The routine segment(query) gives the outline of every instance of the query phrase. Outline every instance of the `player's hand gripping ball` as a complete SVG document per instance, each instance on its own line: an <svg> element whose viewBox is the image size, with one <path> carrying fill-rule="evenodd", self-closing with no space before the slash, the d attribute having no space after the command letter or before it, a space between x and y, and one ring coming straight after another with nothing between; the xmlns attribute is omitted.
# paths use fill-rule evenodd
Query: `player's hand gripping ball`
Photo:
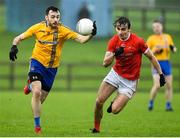
<svg viewBox="0 0 180 138"><path fill-rule="evenodd" d="M83 35L87 35L91 34L94 27L93 26L93 21L91 21L91 20L87 18L82 18L84 19L80 19L77 24L76 29L79 34Z"/></svg>

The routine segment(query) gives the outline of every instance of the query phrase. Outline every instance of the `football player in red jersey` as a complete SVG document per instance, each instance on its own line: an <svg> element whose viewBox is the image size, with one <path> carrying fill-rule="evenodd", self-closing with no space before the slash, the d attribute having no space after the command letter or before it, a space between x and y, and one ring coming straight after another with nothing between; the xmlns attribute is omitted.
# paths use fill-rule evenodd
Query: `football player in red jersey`
<svg viewBox="0 0 180 138"><path fill-rule="evenodd" d="M114 100L110 105L107 110L108 113L112 113L115 114L119 113L133 96L136 91L136 89L140 73L141 62L142 58L142 54L143 54L149 59L153 66L157 69L158 73L160 76L160 86L163 86L165 83L165 79L159 64L157 60L151 51L146 44L144 40L135 34L130 32L131 23L130 22L128 18L124 17L120 17L114 22L114 26L117 33L110 39L108 45L107 50L104 57L103 66L106 67L110 66L113 62L114 58L115 59L115 63L112 68L111 70L104 79L101 84L99 89L94 112L94 127L92 130L93 133L97 133L100 132L100 123L103 116L103 106L105 102L112 93L117 90L118 93Z"/></svg>

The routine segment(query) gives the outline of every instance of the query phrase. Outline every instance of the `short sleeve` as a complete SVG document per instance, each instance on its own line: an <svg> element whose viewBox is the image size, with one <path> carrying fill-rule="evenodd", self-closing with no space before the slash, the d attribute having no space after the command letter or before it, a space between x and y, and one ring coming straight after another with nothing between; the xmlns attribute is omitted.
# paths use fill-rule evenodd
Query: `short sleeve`
<svg viewBox="0 0 180 138"><path fill-rule="evenodd" d="M25 39L32 36L33 35L34 35L36 30L38 29L38 25L37 24L32 26L23 33Z"/></svg>
<svg viewBox="0 0 180 138"><path fill-rule="evenodd" d="M64 37L65 40L70 39L76 39L78 35L79 34L66 27L64 27L63 30L64 30L65 38Z"/></svg>
<svg viewBox="0 0 180 138"><path fill-rule="evenodd" d="M143 39L140 39L140 49L141 53L146 53L147 49L148 51L148 46L147 45Z"/></svg>
<svg viewBox="0 0 180 138"><path fill-rule="evenodd" d="M106 51L114 52L115 50L116 39L115 36L111 38L108 43L107 50Z"/></svg>

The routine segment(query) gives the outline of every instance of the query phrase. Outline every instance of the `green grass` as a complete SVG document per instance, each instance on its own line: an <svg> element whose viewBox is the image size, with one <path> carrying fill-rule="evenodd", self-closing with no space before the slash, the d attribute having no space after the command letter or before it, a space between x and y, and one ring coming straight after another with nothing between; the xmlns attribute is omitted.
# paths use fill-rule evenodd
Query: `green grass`
<svg viewBox="0 0 180 138"><path fill-rule="evenodd" d="M97 137L106 136L116 136L120 137L129 136L129 137L134 136L138 137L141 136L145 137L148 136L180 136L180 123L179 125L180 120L179 116L180 112L179 103L180 96L177 92L174 96L173 105L175 112L165 112L165 101L163 93L159 93L156 100L155 105L155 110L151 112L147 111L148 95L147 93L137 93L135 96L121 113L117 115L109 114L104 110L104 116L102 121L101 132L100 134L90 134L89 128L93 128L93 112L95 103L96 93L94 92L74 92L70 93L57 91L52 91L46 101L42 107L42 114L41 121L43 132L41 136L65 136L72 137L76 136L78 137L82 136L87 137L92 136L90 137L99 136ZM30 104L31 98L31 94L26 96L19 92L7 92L0 92L0 136L6 136L10 137L15 136L17 137L22 136L36 136L33 132L33 118ZM104 107L106 109L108 105L115 95L112 95L106 103Z"/></svg>
<svg viewBox="0 0 180 138"><path fill-rule="evenodd" d="M180 136L179 113L180 115L179 101L180 97L179 93L175 93L173 99L173 106L176 112L164 112L164 106L165 102L164 95L161 90L156 100L155 110L152 112L147 112L148 93L146 92L137 94L134 98L127 106L123 112L118 115L107 114L105 111L102 123L102 130L100 134L95 135L90 133L89 128L93 128L93 110L95 103L96 93L92 92L86 92L84 88L84 92L64 92L52 90L47 100L43 105L42 120L43 134L39 136L71 136L69 137L78 136L92 137L97 136L99 137L104 136L117 136L121 137L126 136ZM31 96L26 96L18 92L0 91L0 136L17 136L15 137L24 136L36 136L33 132L33 121L31 108L30 104ZM78 42L68 41L65 45L62 54L62 63L84 63L95 62L102 63L106 48L109 38L104 38L102 39L94 39L83 45L76 43ZM22 79L17 79L15 85L22 89L25 83L27 76L29 61L35 41L31 38L19 44L19 50L17 63L21 62L25 62L28 64L24 67L18 66L15 71L17 75L23 75ZM0 32L1 42L0 61L10 62L8 57L13 38L19 34L5 31L5 7L0 6L0 12L3 16L0 17L0 21L2 24L0 27ZM153 18L160 14L156 12L148 13L148 26L149 30L145 31L140 30L141 24L137 19L141 18L140 12L131 12L128 14L132 17L132 31L135 32L146 40L148 36L153 32L150 31L151 25L151 19L155 19ZM110 68L105 69L102 67L91 68L85 67L84 68L78 67L74 67L74 75L105 75L109 70ZM97 79L97 80L73 81L72 89L85 87L94 86L97 90L102 79ZM150 81L145 81L141 78L139 88L147 87L149 91L152 84L150 69L142 67L142 72L141 76L145 76L148 75ZM67 84L65 79L56 79L53 87L66 87ZM180 41L179 37L180 33L174 32L169 32L172 36L176 45L179 49ZM9 72L9 66L4 66L0 65L0 75L7 75ZM61 66L58 71L57 77L61 78L61 76L66 75L67 71L65 66ZM176 54L172 54L171 59L172 63L179 63L179 50ZM9 86L9 79L7 80L0 78L0 88ZM169 22L167 27L173 30L180 27L178 24L169 24ZM167 13L169 19L179 18L178 14ZM174 78L179 76L179 70L177 67L173 72ZM179 88L179 83L177 80L174 84L174 88ZM113 98L113 97L113 95L105 105L105 109ZM148 59L144 58L143 62L148 62ZM122 13L118 13L120 16Z"/></svg>

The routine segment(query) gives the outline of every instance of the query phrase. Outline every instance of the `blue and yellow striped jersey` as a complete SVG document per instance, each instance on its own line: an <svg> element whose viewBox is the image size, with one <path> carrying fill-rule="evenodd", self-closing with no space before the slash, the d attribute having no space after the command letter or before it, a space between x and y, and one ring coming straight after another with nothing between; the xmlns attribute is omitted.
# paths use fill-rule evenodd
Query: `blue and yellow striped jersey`
<svg viewBox="0 0 180 138"><path fill-rule="evenodd" d="M156 60L169 60L170 56L170 45L174 46L174 44L172 38L169 34L162 34L160 35L153 35L149 36L148 41L147 39L147 44L152 51L153 53L157 50L161 49L161 52L159 54L155 54L156 58L158 59Z"/></svg>
<svg viewBox="0 0 180 138"><path fill-rule="evenodd" d="M51 29L51 28L47 26L46 22L41 22L32 26L26 31L23 34L25 39L32 36L35 36L36 40L35 46L33 50L32 57L30 57L37 60L41 63L46 67L54 68L59 66L60 59L64 42L69 39L76 39L78 35L77 33L66 27L62 24L60 22L57 28L58 29Z"/></svg>

